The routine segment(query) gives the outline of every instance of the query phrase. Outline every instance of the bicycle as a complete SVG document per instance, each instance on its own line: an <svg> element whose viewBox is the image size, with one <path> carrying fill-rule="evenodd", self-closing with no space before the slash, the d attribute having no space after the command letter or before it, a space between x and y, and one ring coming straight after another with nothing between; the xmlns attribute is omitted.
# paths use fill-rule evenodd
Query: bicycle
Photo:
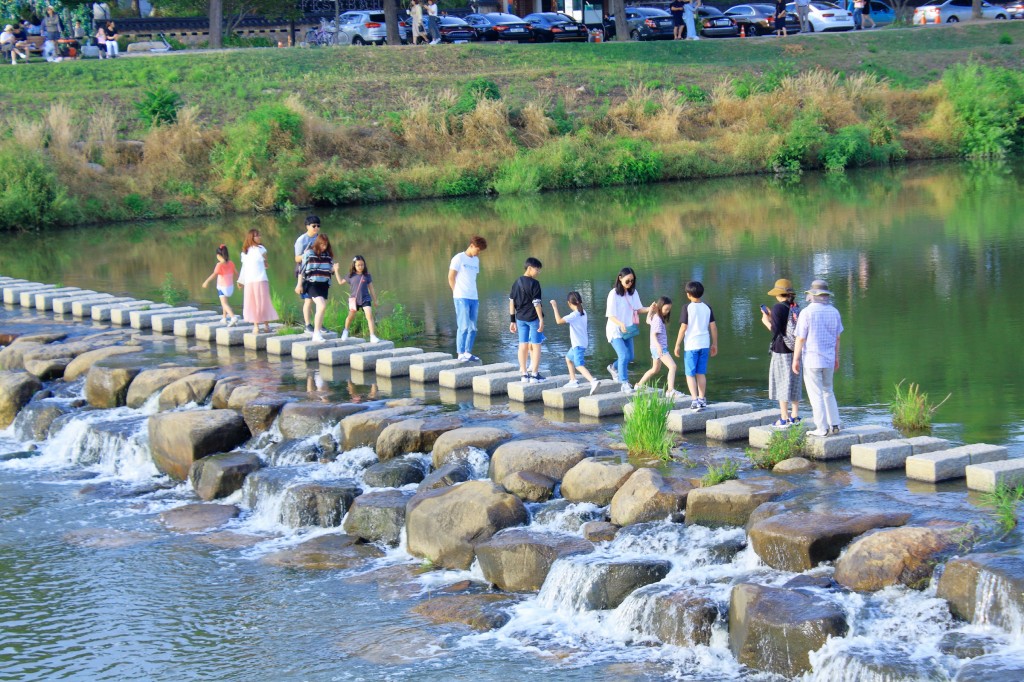
<svg viewBox="0 0 1024 682"><path fill-rule="evenodd" d="M306 43L311 46L331 46L337 44L337 33L334 29L333 22L329 23L324 19L320 19L320 27L308 29L306 36Z"/></svg>

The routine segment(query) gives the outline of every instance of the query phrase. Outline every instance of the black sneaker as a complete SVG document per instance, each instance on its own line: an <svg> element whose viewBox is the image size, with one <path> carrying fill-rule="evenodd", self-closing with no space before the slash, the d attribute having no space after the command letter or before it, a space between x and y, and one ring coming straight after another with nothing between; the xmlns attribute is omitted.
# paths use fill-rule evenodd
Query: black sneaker
<svg viewBox="0 0 1024 682"><path fill-rule="evenodd" d="M305 333L310 334L314 333L314 328L312 324L307 324L304 329Z"/></svg>
<svg viewBox="0 0 1024 682"><path fill-rule="evenodd" d="M839 435L840 433L840 426L836 425L835 425L831 427L831 429L829 435Z"/></svg>
<svg viewBox="0 0 1024 682"><path fill-rule="evenodd" d="M540 383L546 380L546 378L538 372L531 375L530 379L531 383Z"/></svg>

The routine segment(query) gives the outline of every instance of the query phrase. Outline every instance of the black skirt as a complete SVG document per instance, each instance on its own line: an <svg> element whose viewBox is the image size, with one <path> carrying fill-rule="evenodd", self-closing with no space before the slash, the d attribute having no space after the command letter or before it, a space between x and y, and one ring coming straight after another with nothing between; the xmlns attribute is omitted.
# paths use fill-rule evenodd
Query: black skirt
<svg viewBox="0 0 1024 682"><path fill-rule="evenodd" d="M322 298L327 299L329 294L330 282L305 282L305 293L311 298Z"/></svg>

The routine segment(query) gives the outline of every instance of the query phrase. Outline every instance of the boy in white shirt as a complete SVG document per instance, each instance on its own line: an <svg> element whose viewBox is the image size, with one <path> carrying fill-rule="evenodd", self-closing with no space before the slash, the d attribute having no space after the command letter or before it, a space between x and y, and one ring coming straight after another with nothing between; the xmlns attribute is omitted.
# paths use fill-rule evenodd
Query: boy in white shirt
<svg viewBox="0 0 1024 682"><path fill-rule="evenodd" d="M702 301L704 288L701 282L691 281L685 287L686 296L690 302L683 310L681 316L681 324L674 350L675 357L680 357L680 346L685 350L684 367L687 384L692 397L691 410L699 411L707 407L706 394L706 376L708 359L717 355L718 338L717 327L711 307Z"/></svg>
<svg viewBox="0 0 1024 682"><path fill-rule="evenodd" d="M480 362L479 358L471 353L476 336L479 304L476 280L480 270L479 253L487 248L487 241L482 236L473 236L466 250L454 256L451 261L448 276L448 283L452 290L457 319L457 346L458 360L465 361Z"/></svg>

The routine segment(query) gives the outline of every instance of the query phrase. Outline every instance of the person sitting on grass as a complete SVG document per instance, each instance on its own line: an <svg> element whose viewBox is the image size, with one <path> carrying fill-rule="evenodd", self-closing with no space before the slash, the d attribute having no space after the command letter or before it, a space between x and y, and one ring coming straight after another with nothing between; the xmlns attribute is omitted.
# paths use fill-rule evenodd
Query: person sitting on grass
<svg viewBox="0 0 1024 682"><path fill-rule="evenodd" d="M28 61L28 53L19 49L12 25L8 24L4 28L3 32L0 32L0 51L5 55L9 53L11 58L12 65L15 64L18 57Z"/></svg>

